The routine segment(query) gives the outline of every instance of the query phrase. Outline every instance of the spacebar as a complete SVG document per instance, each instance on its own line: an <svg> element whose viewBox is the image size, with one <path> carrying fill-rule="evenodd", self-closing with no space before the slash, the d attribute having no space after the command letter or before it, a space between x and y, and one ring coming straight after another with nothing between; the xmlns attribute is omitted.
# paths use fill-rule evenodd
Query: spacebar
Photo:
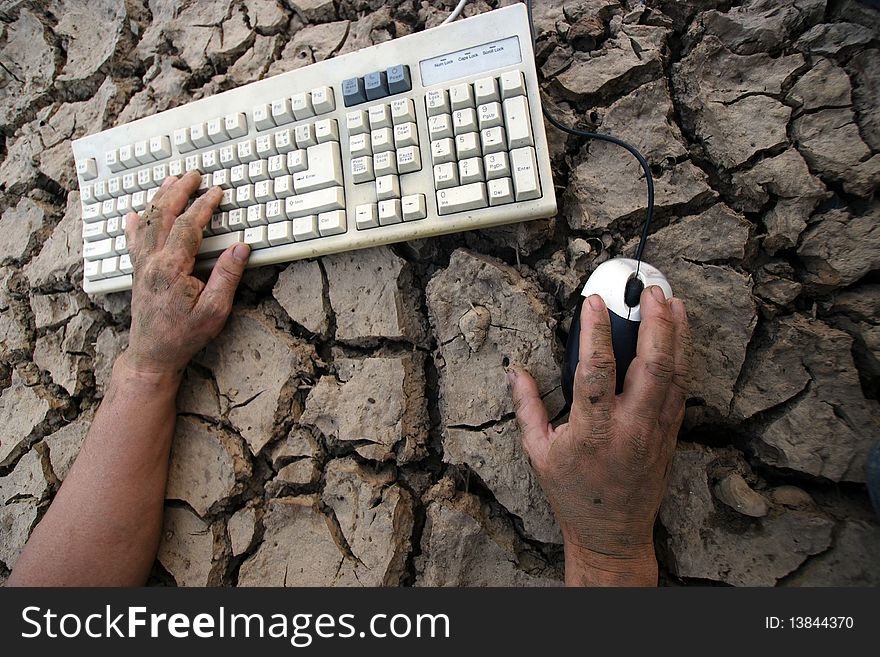
<svg viewBox="0 0 880 657"><path fill-rule="evenodd" d="M238 242L243 242L243 231L237 231L229 233L203 238L198 254L199 258L206 258L216 256L224 251L230 246Z"/></svg>

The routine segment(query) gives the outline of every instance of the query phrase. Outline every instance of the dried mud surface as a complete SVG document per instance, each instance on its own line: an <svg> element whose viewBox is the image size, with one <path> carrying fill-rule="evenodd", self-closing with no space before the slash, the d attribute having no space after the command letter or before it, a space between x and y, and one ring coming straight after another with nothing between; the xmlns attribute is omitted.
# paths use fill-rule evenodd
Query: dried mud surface
<svg viewBox="0 0 880 657"><path fill-rule="evenodd" d="M864 483L866 453L878 439L880 375L880 16L855 0L651 0L536 2L537 58L545 102L562 121L624 137L645 153L657 180L657 216L646 258L664 270L689 307L697 351L696 396L690 401L656 535L663 584L880 585L880 527L869 506ZM171 585L554 585L562 582L561 535L520 446L503 368L516 363L532 371L552 412L560 411L559 362L576 293L593 267L630 249L644 213L644 183L634 159L614 146L572 138L547 127L560 213L556 218L248 271L226 330L190 366L181 392L168 489L165 531L151 583ZM15 0L0 4L0 581L4 580L68 471L103 395L113 360L127 345L130 296L125 293L90 299L81 292L80 204L70 147L72 139L262 78L439 24L455 2L307 0ZM465 16L510 3L472 0Z"/></svg>

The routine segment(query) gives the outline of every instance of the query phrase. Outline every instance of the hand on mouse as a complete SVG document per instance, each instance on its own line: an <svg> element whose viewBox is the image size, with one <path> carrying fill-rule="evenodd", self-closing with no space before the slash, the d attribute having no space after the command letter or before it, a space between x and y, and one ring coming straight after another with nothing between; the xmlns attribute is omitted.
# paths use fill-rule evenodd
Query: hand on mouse
<svg viewBox="0 0 880 657"><path fill-rule="evenodd" d="M666 300L661 290L654 285L643 291L641 298L642 321L639 332L637 354L628 370L622 394L615 396L615 367L608 310L598 294L588 297L581 313L580 358L575 376L572 409L567 423L553 429L533 377L523 370L510 370L509 377L524 448L562 529L565 552L565 576L567 585L657 585L657 565L653 544L653 527L664 493L678 433L684 414L691 355L690 335L683 301L676 299Z"/></svg>
<svg viewBox="0 0 880 657"><path fill-rule="evenodd" d="M200 175L192 170L180 179L168 177L142 216L132 212L126 218L126 236L133 265L132 318L129 347L122 357L128 367L136 371L180 377L191 357L220 332L231 310L232 301L250 252L247 244L236 244L222 252L206 284L191 274L201 242L203 230L221 200L222 190L212 187L186 210L186 204L200 184Z"/></svg>

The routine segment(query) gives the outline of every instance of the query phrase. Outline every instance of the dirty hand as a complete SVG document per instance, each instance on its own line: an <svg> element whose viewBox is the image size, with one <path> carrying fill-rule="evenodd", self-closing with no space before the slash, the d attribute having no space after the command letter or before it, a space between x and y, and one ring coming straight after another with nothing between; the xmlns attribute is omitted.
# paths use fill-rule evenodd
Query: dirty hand
<svg viewBox="0 0 880 657"><path fill-rule="evenodd" d="M598 294L585 299L581 316L580 351L569 422L553 429L533 378L523 370L509 373L517 418L521 426L523 446L561 526L564 539L567 585L656 585L657 566L653 545L653 526L665 489L678 431L683 419L691 355L690 338L684 305L680 299L666 300L658 287L648 287L641 296L641 322L636 357L628 368L623 393L615 396L615 368L608 311Z"/></svg>
<svg viewBox="0 0 880 657"><path fill-rule="evenodd" d="M143 214L129 213L126 220L126 236L133 267L132 318L129 346L123 357L130 368L138 371L179 377L193 355L220 332L231 310L233 297L249 255L249 247L243 243L235 244L222 253L206 283L191 275L201 242L203 230L222 198L222 191L216 187L210 189L186 210L186 204L200 184L200 174L190 171L181 178L168 177Z"/></svg>

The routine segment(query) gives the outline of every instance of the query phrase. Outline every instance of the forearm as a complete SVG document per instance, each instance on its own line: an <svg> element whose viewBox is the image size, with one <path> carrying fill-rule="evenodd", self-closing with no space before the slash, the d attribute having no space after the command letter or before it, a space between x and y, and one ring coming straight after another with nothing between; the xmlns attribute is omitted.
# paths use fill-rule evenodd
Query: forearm
<svg viewBox="0 0 880 657"><path fill-rule="evenodd" d="M142 585L146 581L156 553L162 527L163 503L170 449L176 417L175 399L180 379L173 376L141 373L132 369L124 355L115 363L110 384L78 457L46 515L36 528L9 579L9 585Z"/></svg>

